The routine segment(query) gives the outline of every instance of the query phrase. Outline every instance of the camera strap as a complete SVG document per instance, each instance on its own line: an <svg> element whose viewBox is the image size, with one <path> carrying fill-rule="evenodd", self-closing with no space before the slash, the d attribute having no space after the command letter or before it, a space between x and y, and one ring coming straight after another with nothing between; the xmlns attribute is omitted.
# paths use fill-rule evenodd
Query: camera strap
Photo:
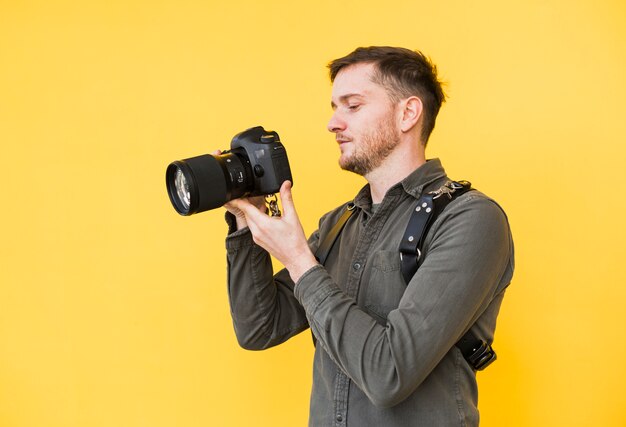
<svg viewBox="0 0 626 427"><path fill-rule="evenodd" d="M265 196L265 203L267 204L268 208L268 212L269 216L274 217L281 217L281 212L278 205L278 199L277 195L274 193Z"/></svg>
<svg viewBox="0 0 626 427"><path fill-rule="evenodd" d="M467 181L448 181L438 189L427 193L421 196L414 208L403 237L399 246L402 273L407 285L419 267L422 252L421 251L424 241L430 227L438 216L446 207L454 199L471 189L471 184Z"/></svg>
<svg viewBox="0 0 626 427"><path fill-rule="evenodd" d="M346 207L346 209L331 229L316 251L315 256L320 264L325 265L326 260L339 235L347 222L354 212L355 204L351 202Z"/></svg>
<svg viewBox="0 0 626 427"><path fill-rule="evenodd" d="M467 181L448 181L438 189L422 195L415 206L399 247L402 275L407 285L419 267L422 253L421 249L430 226L434 223L439 214L445 209L447 205L459 196L471 190L471 183ZM496 359L496 353L488 343L476 337L469 329L465 334L456 344L467 362L476 370L481 370L485 368ZM354 212L355 204L349 203L341 216L322 241L315 254L320 264L324 265L327 258L339 235Z"/></svg>

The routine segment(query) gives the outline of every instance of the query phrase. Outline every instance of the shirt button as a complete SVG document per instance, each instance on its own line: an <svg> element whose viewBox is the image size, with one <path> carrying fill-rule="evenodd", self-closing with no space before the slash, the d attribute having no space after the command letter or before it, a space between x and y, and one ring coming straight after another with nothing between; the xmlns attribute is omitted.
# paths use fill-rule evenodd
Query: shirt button
<svg viewBox="0 0 626 427"><path fill-rule="evenodd" d="M336 417L337 422L342 422L343 419L341 414L337 414Z"/></svg>
<svg viewBox="0 0 626 427"><path fill-rule="evenodd" d="M353 264L353 268L355 271L360 269L361 268L361 264L357 262Z"/></svg>

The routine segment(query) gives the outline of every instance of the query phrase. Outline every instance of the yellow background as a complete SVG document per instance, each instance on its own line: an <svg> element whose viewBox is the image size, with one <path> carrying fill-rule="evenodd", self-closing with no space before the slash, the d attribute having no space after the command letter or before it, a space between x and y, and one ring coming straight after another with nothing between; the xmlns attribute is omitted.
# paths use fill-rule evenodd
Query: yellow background
<svg viewBox="0 0 626 427"><path fill-rule="evenodd" d="M361 178L338 170L336 143L324 127L331 113L326 63L362 45L387 44L423 49L438 65L451 99L443 108L426 154L442 158L451 177L466 179L501 202L508 213L516 241L517 271L503 305L496 336L497 362L479 375L482 426L626 426L626 321L625 258L626 8L622 0L432 1L138 1L0 1L0 141L1 145L0 346L0 427L113 426L297 426L306 424L311 376L312 346L308 332L267 352L247 352L236 346L225 291L224 214L219 210L183 219L174 212L166 195L163 175L168 162L228 147L232 135L255 124L278 130L287 148L295 179L294 195L306 231L313 232L320 215L352 197L362 184Z"/></svg>

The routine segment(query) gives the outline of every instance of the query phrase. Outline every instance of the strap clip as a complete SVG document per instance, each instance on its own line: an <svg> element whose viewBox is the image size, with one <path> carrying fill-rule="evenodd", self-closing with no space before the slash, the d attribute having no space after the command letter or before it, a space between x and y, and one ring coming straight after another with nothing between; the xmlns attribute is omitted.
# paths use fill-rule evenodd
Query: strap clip
<svg viewBox="0 0 626 427"><path fill-rule="evenodd" d="M433 200L437 199L445 194L450 200L453 198L453 194L458 190L460 190L471 187L471 183L467 181L461 180L463 181L449 181L447 182L437 190L427 193L433 195Z"/></svg>
<svg viewBox="0 0 626 427"><path fill-rule="evenodd" d="M494 361L496 360L497 356L495 352L491 346L484 341L482 339L477 349L473 349L473 353L466 358L469 363L475 370L479 371L484 369Z"/></svg>

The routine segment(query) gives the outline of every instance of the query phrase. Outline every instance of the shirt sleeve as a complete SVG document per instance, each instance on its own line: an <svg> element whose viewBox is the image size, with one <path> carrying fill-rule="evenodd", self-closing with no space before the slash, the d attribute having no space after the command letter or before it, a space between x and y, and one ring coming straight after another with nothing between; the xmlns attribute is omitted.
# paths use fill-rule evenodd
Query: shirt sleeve
<svg viewBox="0 0 626 427"><path fill-rule="evenodd" d="M244 348L254 350L265 349L279 344L308 328L308 322L303 308L293 294L294 284L286 269L282 269L274 277L271 257L267 251L255 244L248 228L234 231L232 218L227 218L231 231L226 240L228 275L228 293L234 328L239 344ZM308 240L311 247L317 247L317 232Z"/></svg>
<svg viewBox="0 0 626 427"><path fill-rule="evenodd" d="M295 295L304 307L311 327L318 343L376 406L389 407L401 402L413 392L468 329L510 278L506 278L512 262L512 243L506 216L495 203L483 197L467 195L449 206L441 215L430 232L429 247L422 264L409 283L397 309L390 311L385 325L378 322L342 292L322 266L315 266L303 275L295 286Z"/></svg>

